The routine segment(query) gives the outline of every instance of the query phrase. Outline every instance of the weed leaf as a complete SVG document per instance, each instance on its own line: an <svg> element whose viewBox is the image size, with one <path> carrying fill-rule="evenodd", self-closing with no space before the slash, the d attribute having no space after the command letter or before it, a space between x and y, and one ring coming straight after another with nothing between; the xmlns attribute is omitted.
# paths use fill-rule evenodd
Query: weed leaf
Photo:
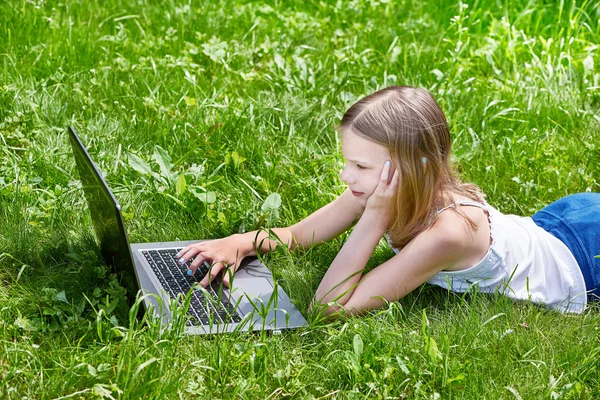
<svg viewBox="0 0 600 400"><path fill-rule="evenodd" d="M354 337L353 342L354 352L357 357L361 356L363 352L363 341L360 335L357 333Z"/></svg>
<svg viewBox="0 0 600 400"><path fill-rule="evenodd" d="M397 355L396 358L399 368L407 375L410 375L410 372L406 364L402 359L400 355Z"/></svg>
<svg viewBox="0 0 600 400"><path fill-rule="evenodd" d="M447 382L447 384L451 383L455 381L465 380L465 376L464 374L460 374L456 376L456 377L448 379Z"/></svg>
<svg viewBox="0 0 600 400"><path fill-rule="evenodd" d="M204 192L200 193L193 191L189 191L197 198L204 203L211 204L216 202L216 194L213 192Z"/></svg>
<svg viewBox="0 0 600 400"><path fill-rule="evenodd" d="M27 318L19 317L14 321L14 325L23 330L31 332L36 331L39 329L39 324L38 324Z"/></svg>
<svg viewBox="0 0 600 400"><path fill-rule="evenodd" d="M241 156L235 151L231 153L226 155L225 160L226 164L228 164L233 161L233 164L234 168L238 169L242 163L246 162L246 158L245 158Z"/></svg>
<svg viewBox="0 0 600 400"><path fill-rule="evenodd" d="M153 158L159 166L160 172L162 176L170 180L172 175L171 170L172 168L171 159L167 152L160 146L156 145L154 153Z"/></svg>
<svg viewBox="0 0 600 400"><path fill-rule="evenodd" d="M57 301L58 300L62 302L67 303L68 303L68 301L66 297L65 291L60 291L62 292L57 293L55 297Z"/></svg>
<svg viewBox="0 0 600 400"><path fill-rule="evenodd" d="M129 154L128 155L128 162L131 168L132 168L136 171L144 175L148 175L152 174L151 168L150 167L146 162L136 155L131 153Z"/></svg>
<svg viewBox="0 0 600 400"><path fill-rule="evenodd" d="M177 196L180 196L184 194L187 188L187 183L184 174L181 174L178 179L176 185L176 192Z"/></svg>
<svg viewBox="0 0 600 400"><path fill-rule="evenodd" d="M439 350L436 342L434 338L430 337L428 337L427 339L426 337L427 345L427 350L429 357L432 362L436 362L442 359L442 356Z"/></svg>
<svg viewBox="0 0 600 400"><path fill-rule="evenodd" d="M261 210L263 213L267 213L272 212L276 210L278 210L281 205L281 196L277 193L271 193L265 200L262 206L261 205Z"/></svg>
<svg viewBox="0 0 600 400"><path fill-rule="evenodd" d="M215 62L222 61L226 56L227 43L222 41L214 36L206 43L202 44L203 54L207 55L211 60Z"/></svg>

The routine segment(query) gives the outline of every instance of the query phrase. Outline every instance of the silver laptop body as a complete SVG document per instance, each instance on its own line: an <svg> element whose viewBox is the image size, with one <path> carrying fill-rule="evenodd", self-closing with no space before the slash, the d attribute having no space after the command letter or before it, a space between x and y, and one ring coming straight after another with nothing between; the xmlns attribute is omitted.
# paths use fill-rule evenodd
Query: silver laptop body
<svg viewBox="0 0 600 400"><path fill-rule="evenodd" d="M101 252L106 262L117 272L122 286L126 289L130 305L135 302L138 291L142 291L143 305L153 316L161 318L165 327L170 326L173 320L172 306L188 307L184 332L191 334L210 334L239 331L266 330L278 332L284 329L306 326L306 321L284 291L274 280L271 273L261 260L255 257L248 257L243 260L240 267L231 280L231 290L220 284L220 279L216 279L206 290L194 283L201 281L200 271L193 278L186 275L187 267L176 264L174 254L184 247L199 241L165 242L129 244L120 206L73 128L69 126L69 136L83 188L87 199L94 227L100 242ZM209 269L208 262L197 271Z"/></svg>

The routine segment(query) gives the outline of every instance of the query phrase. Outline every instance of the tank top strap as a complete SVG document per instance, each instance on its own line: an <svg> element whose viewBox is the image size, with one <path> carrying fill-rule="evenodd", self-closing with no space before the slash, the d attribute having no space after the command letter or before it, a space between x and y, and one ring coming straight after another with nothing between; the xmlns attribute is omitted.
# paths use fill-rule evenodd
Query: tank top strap
<svg viewBox="0 0 600 400"><path fill-rule="evenodd" d="M464 201L460 201L454 204L450 204L450 205L444 207L437 211L436 215L438 215L444 211L451 208L455 208L457 206L455 205L466 206L474 206L482 209L486 211L487 211L488 208L487 208L486 204L474 201L470 201L466 200Z"/></svg>
<svg viewBox="0 0 600 400"><path fill-rule="evenodd" d="M437 211L436 216L443 212L444 211L451 208L455 208L455 204L451 204L442 208Z"/></svg>
<svg viewBox="0 0 600 400"><path fill-rule="evenodd" d="M474 206L482 209L487 210L487 206L483 203L479 202L466 200L467 201L459 201L458 204L462 206Z"/></svg>

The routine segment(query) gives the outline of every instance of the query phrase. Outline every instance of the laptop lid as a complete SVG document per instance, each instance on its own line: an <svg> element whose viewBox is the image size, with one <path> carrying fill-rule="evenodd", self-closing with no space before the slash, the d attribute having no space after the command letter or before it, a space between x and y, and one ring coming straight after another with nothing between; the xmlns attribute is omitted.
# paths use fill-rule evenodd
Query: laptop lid
<svg viewBox="0 0 600 400"><path fill-rule="evenodd" d="M89 207L96 234L100 242L101 253L106 263L112 267L119 277L119 283L126 289L128 301L130 306L134 304L140 285L135 269L132 254L123 221L120 206L73 128L69 126L70 139L81 181Z"/></svg>

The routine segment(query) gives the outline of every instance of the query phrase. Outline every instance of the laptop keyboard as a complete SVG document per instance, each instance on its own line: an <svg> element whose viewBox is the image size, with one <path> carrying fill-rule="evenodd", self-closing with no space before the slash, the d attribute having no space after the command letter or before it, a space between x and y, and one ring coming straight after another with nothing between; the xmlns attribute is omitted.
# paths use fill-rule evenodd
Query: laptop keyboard
<svg viewBox="0 0 600 400"><path fill-rule="evenodd" d="M141 252L156 275L164 289L168 292L171 298L176 299L179 293L186 294L193 287L199 288L198 284L209 271L210 265L206 261L198 268L193 276L186 275L193 258L184 265L179 264L175 256L180 249L162 249L160 250L145 250ZM219 285L215 281L204 290L193 290L191 294L191 301L187 312L191 317L187 322L188 326L201 325L209 325L211 318L213 324L234 323L242 320L226 294L219 289Z"/></svg>

